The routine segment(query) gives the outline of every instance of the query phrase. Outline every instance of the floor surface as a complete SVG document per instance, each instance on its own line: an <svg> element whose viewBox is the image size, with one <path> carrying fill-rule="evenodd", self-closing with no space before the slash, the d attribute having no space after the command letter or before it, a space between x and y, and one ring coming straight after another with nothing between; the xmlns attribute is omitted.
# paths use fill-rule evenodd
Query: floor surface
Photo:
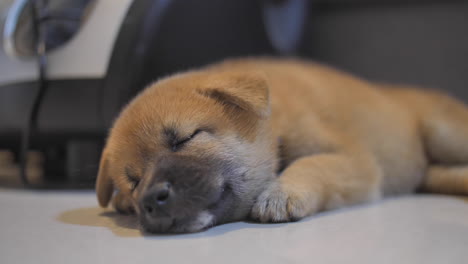
<svg viewBox="0 0 468 264"><path fill-rule="evenodd" d="M419 195L388 199L378 203L350 208L316 215L295 223L281 224L265 224L237 223L222 225L201 233L184 235L166 235L142 236L138 230L133 218L126 216L118 216L111 211L98 208L94 193L89 191L79 192L62 191L58 192L0 190L0 263L45 263L49 264L98 263L114 264L125 263L263 263L356 263L363 264L390 263L395 264L468 263L468 199L455 197Z"/></svg>

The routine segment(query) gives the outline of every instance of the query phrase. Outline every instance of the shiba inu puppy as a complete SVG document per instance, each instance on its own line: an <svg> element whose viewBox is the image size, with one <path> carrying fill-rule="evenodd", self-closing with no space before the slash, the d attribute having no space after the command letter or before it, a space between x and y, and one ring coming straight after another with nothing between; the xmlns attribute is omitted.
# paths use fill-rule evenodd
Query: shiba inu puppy
<svg viewBox="0 0 468 264"><path fill-rule="evenodd" d="M145 89L125 107L112 128L102 156L96 189L100 205L106 207L114 194L113 203L118 212L136 213L144 231L160 233L196 232L218 224L251 218L263 222L281 222L294 221L318 212L378 200L385 196L412 192L418 190L452 194L468 194L468 108L450 97L431 91L372 83L321 65L293 59L264 59L229 60L200 69L174 75L156 82Z"/></svg>

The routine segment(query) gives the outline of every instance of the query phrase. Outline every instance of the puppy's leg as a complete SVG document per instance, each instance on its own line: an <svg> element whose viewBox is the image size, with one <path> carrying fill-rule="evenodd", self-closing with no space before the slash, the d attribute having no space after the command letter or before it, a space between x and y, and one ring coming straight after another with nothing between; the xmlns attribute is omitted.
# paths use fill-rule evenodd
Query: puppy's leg
<svg viewBox="0 0 468 264"><path fill-rule="evenodd" d="M466 105L452 98L438 94L428 94L428 101L421 108L422 130L425 146L430 157L436 165L433 165L428 168L427 175L422 185L422 190L432 192L449 194L468 195L468 109Z"/></svg>
<svg viewBox="0 0 468 264"><path fill-rule="evenodd" d="M116 211L122 214L132 214L134 213L134 209L129 197L126 195L120 192L119 192L113 197L112 204Z"/></svg>
<svg viewBox="0 0 468 264"><path fill-rule="evenodd" d="M422 190L425 191L437 193L453 194L462 195L468 195L468 165L463 166L433 166L429 167L426 178L422 186Z"/></svg>
<svg viewBox="0 0 468 264"><path fill-rule="evenodd" d="M370 156L352 152L345 154L322 154L300 158L291 164L257 199L251 213L252 218L265 222L280 222L297 220L321 210L325 210L375 200L380 197L381 170Z"/></svg>

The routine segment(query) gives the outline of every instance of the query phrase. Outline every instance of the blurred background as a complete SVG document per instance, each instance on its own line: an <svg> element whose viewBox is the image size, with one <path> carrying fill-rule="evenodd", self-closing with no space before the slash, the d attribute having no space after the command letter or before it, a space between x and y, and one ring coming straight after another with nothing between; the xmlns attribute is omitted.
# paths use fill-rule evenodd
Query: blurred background
<svg viewBox="0 0 468 264"><path fill-rule="evenodd" d="M175 72L186 70L228 58L247 56L297 56L322 62L371 80L398 83L406 83L444 90L468 103L468 0L198 0L0 0L0 186L52 188L88 188L93 186L97 171L100 153L108 130L122 106L149 83Z"/></svg>

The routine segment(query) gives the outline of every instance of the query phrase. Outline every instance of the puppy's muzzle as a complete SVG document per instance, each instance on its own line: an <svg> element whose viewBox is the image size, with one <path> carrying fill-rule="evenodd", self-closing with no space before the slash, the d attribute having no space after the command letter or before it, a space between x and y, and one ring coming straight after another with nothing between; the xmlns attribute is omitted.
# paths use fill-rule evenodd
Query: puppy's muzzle
<svg viewBox="0 0 468 264"><path fill-rule="evenodd" d="M139 217L143 227L154 232L164 232L176 228L175 226L193 220L201 211L205 210L212 204L219 200L222 191L219 184L219 175L216 168L213 167L212 163L192 157L174 155L157 162L151 181L143 192L141 197L138 202L139 210Z"/></svg>
<svg viewBox="0 0 468 264"><path fill-rule="evenodd" d="M141 211L149 218L154 218L160 216L164 216L171 217L168 209L171 207L173 198L175 194L171 187L173 186L168 182L163 182L154 185L151 189L147 191L147 192L143 198L141 204Z"/></svg>

